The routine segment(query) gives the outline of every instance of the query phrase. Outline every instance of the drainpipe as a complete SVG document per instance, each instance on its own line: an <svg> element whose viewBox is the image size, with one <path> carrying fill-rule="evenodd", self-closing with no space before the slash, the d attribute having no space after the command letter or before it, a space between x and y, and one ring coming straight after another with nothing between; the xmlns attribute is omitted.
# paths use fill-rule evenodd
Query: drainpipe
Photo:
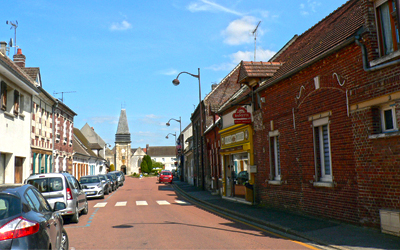
<svg viewBox="0 0 400 250"><path fill-rule="evenodd" d="M362 53L363 63L363 67L364 71L369 72L375 71L390 66L395 65L400 63L400 59L399 59L375 66L371 67L370 68L370 64L368 60L368 56L366 46L360 41L360 37L358 34L355 38L355 41L357 45L361 47Z"/></svg>
<svg viewBox="0 0 400 250"><path fill-rule="evenodd" d="M53 141L52 146L52 156L54 156L53 159L55 159L53 162L51 162L52 171L49 172L55 172L57 173L56 169L55 169L56 158L54 154L55 148L55 137L56 139L55 130L55 112L58 107L58 103L59 103L58 99L56 99L55 102L52 107L52 132L53 136L52 141Z"/></svg>

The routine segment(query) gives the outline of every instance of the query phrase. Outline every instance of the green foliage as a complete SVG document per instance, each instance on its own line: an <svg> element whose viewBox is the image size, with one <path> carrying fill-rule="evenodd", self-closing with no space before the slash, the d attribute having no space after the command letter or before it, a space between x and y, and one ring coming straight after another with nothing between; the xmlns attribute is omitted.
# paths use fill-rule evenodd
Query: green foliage
<svg viewBox="0 0 400 250"><path fill-rule="evenodd" d="M163 167L164 167L162 163L158 162L155 162L153 159L152 163L153 167L153 172L157 174L157 173L161 172L162 169L163 171Z"/></svg>
<svg viewBox="0 0 400 250"><path fill-rule="evenodd" d="M141 164L141 172L144 173L149 173L149 169L146 161L143 160Z"/></svg>
<svg viewBox="0 0 400 250"><path fill-rule="evenodd" d="M115 167L114 164L111 164L110 167L110 172L113 171L115 171Z"/></svg>
<svg viewBox="0 0 400 250"><path fill-rule="evenodd" d="M152 161L150 156L149 155L145 155L143 158L142 164L144 162L146 162L147 167L147 171L143 171L143 170L142 168L142 172L147 173L151 173L153 169Z"/></svg>

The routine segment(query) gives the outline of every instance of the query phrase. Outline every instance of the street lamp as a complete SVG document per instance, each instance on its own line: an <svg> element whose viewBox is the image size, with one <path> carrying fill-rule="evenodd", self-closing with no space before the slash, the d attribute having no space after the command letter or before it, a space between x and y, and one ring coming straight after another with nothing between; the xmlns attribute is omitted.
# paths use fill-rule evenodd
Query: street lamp
<svg viewBox="0 0 400 250"><path fill-rule="evenodd" d="M175 136L175 143L176 141L176 133L172 134L173 133L168 133L166 137L166 139L169 139L168 135L172 135Z"/></svg>
<svg viewBox="0 0 400 250"><path fill-rule="evenodd" d="M198 73L197 75L189 73L190 72L180 72L177 76L172 82L175 86L177 86L181 83L180 82L178 79L179 76L183 73L190 75L193 77L197 78L199 83L199 101L200 121L200 140L201 154L201 158L202 178L202 188L205 189L204 173L203 156L203 114L201 102L201 89L200 72L200 68L198 68Z"/></svg>
<svg viewBox="0 0 400 250"><path fill-rule="evenodd" d="M170 126L170 121L173 120L177 122L179 122L180 126L180 135L181 133L181 117L179 117L179 120L172 118L166 123L166 126Z"/></svg>
<svg viewBox="0 0 400 250"><path fill-rule="evenodd" d="M180 151L177 151L177 158L179 155L180 169L181 167L180 176L181 174L180 178L183 179L183 143L181 127L181 117L179 117L179 120L173 118L169 119L169 120L166 124L166 126L170 126L170 121L173 120L177 122L179 122L180 126L180 132L178 137L179 141L179 147L181 147Z"/></svg>

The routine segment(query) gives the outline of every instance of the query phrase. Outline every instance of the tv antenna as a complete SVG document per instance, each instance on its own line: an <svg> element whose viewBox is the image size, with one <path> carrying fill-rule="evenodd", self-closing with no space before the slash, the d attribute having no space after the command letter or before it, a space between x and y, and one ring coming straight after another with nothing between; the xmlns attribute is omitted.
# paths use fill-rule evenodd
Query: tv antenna
<svg viewBox="0 0 400 250"><path fill-rule="evenodd" d="M13 42L11 38L10 41L9 45L10 47L14 47L15 51L14 54L16 54L16 47L17 49L16 40L17 42L16 35L16 30L18 26L18 22L17 20L14 22L10 21L6 21L6 24L12 25L11 26L10 30L11 29L15 28L14 29L14 34L15 32L14 38L14 42L15 46L13 46Z"/></svg>
<svg viewBox="0 0 400 250"><path fill-rule="evenodd" d="M253 31L252 33L254 36L255 49L254 50L254 63L256 60L256 42L257 30L261 22L262 21L259 21L256 27Z"/></svg>
<svg viewBox="0 0 400 250"><path fill-rule="evenodd" d="M60 94L62 95L61 100L60 98L61 102L65 103L64 102L63 94L66 93L75 93L76 91L61 92L55 92L54 90L53 95Z"/></svg>

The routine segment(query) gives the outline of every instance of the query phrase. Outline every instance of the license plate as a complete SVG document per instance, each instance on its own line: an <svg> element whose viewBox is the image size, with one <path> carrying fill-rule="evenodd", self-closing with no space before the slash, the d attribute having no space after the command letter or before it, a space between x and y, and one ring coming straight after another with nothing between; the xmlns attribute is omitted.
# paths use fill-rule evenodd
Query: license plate
<svg viewBox="0 0 400 250"><path fill-rule="evenodd" d="M87 195L95 194L95 192L86 192Z"/></svg>

